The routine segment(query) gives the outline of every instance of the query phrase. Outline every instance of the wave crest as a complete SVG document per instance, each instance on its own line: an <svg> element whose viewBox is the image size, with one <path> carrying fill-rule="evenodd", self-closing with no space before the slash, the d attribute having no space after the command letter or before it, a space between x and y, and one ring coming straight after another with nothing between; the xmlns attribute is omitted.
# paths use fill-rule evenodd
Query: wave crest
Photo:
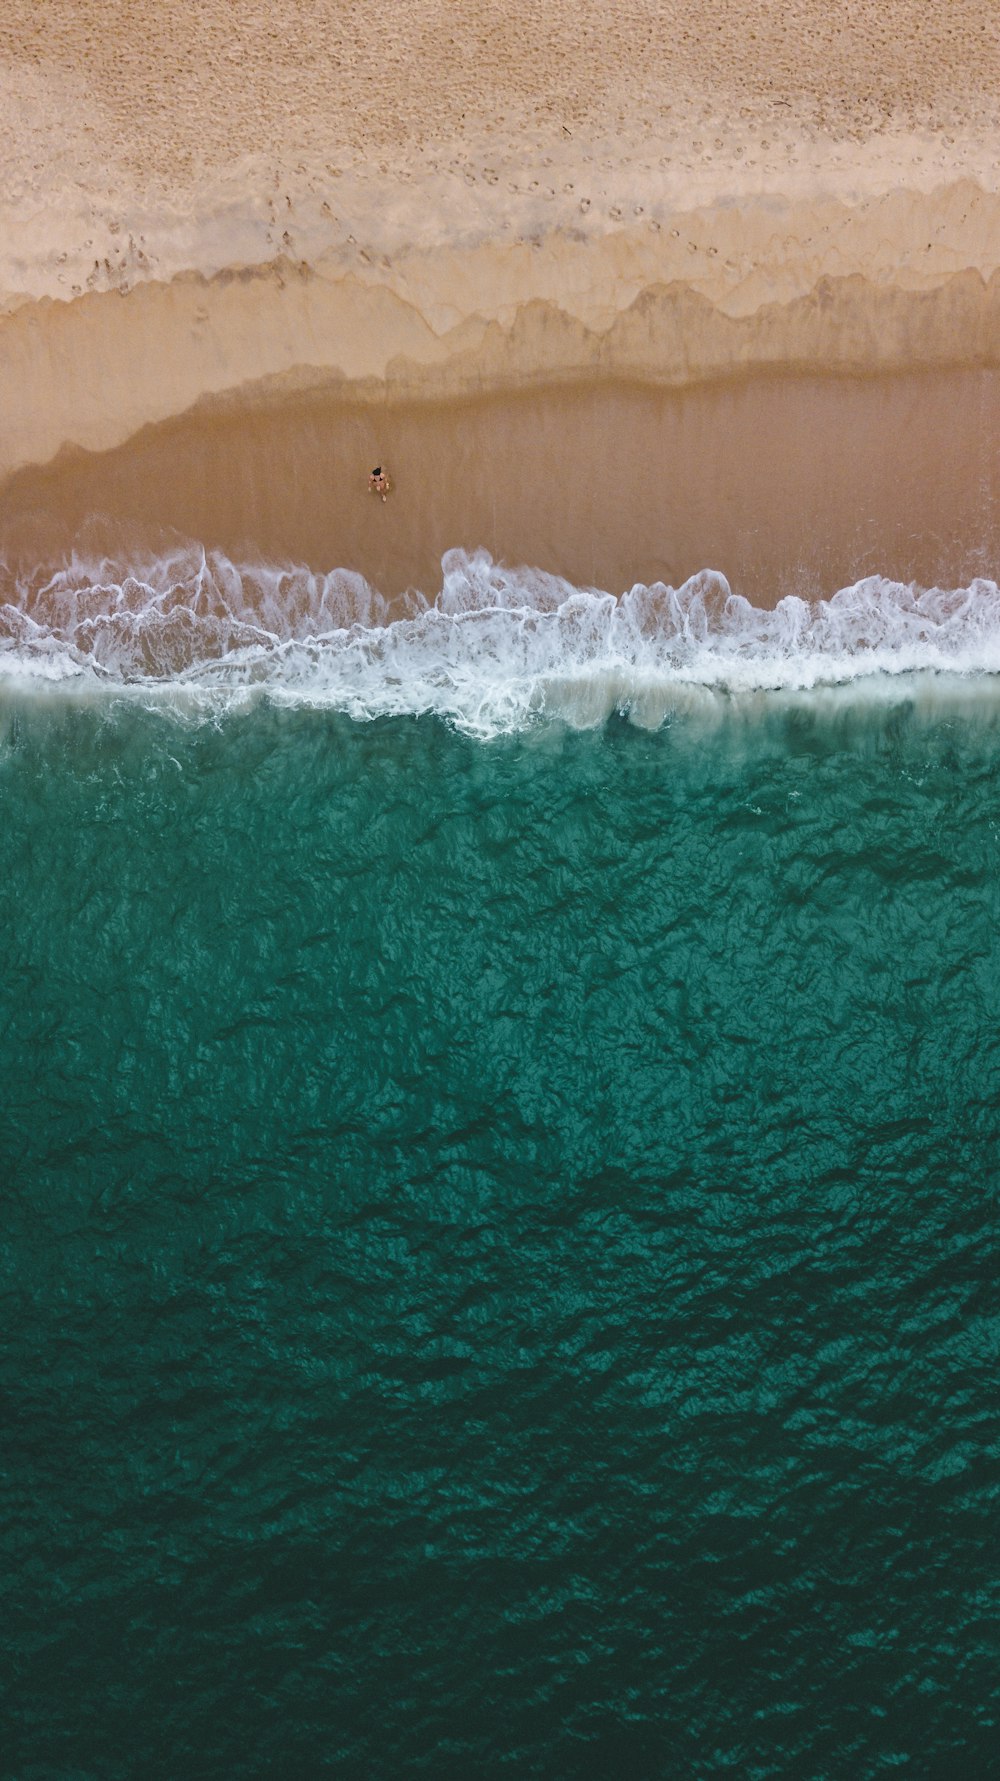
<svg viewBox="0 0 1000 1781"><path fill-rule="evenodd" d="M182 694L197 706L237 703L256 691L278 701L331 707L359 719L434 712L469 734L487 736L517 730L546 717L589 728L619 711L645 727L657 727L681 707L729 696L802 692L860 681L889 684L903 674L996 675L1000 670L1000 588L985 577L959 589L921 589L872 576L819 601L786 596L771 610L754 607L713 570L703 570L679 587L637 585L618 598L537 570L499 566L485 551L450 551L443 559L442 585L433 600L414 592L392 618L383 597L357 573L239 564L186 543L138 561L74 554L55 571L0 570L0 683L107 688L154 698Z"/></svg>

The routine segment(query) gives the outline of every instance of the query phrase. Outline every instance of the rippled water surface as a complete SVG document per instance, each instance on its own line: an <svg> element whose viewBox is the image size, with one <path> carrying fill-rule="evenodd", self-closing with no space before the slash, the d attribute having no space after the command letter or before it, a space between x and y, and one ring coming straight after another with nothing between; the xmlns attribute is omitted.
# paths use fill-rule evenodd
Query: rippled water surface
<svg viewBox="0 0 1000 1781"><path fill-rule="evenodd" d="M425 715L358 723L337 712L258 702L212 716L144 708L118 692L6 694L0 725L0 1158L2 1162L2 1631L7 1692L4 1773L22 1778L410 1776L739 1777L987 1776L997 1752L998 1132L1000 1125L1000 731L996 698L923 685L880 696L726 699L650 733L616 718L586 734L553 723L484 743Z"/></svg>

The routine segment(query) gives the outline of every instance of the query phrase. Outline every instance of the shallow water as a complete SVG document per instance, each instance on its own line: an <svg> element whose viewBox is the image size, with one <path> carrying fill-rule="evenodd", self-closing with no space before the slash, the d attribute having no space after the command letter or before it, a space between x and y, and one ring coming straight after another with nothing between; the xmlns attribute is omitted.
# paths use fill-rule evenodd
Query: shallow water
<svg viewBox="0 0 1000 1781"><path fill-rule="evenodd" d="M989 1774L996 1746L998 1213L1000 1098L1000 703L992 680L948 682L928 668L919 676L783 696L712 691L650 731L614 715L585 733L535 711L528 728L483 742L433 714L354 721L342 711L259 694L202 704L128 680L72 691L6 682L0 730L0 1044L3 1265L5 1771L18 1777L527 1775L554 1776Z"/></svg>

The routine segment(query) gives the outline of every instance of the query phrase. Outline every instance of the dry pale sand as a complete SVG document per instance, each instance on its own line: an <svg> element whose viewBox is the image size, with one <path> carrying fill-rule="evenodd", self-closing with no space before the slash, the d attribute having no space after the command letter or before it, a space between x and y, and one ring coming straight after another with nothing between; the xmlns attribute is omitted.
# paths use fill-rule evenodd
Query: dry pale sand
<svg viewBox="0 0 1000 1781"><path fill-rule="evenodd" d="M93 508L259 550L362 565L394 588L431 577L440 547L479 544L611 586L714 562L764 596L793 574L825 584L864 565L895 573L946 574L993 549L995 383L1000 351L1000 11L988 0L717 0L549 1L412 0L376 11L329 0L104 0L7 0L0 21L0 534L20 533L33 504L60 530ZM375 440L394 468L397 489L374 534L363 478Z"/></svg>
<svg viewBox="0 0 1000 1781"><path fill-rule="evenodd" d="M26 76L55 80L81 96L83 111L35 122L47 158L86 135L92 152L66 173L75 178L92 161L126 168L138 189L158 179L177 190L264 152L278 157L341 150L390 163L415 151L490 140L498 150L517 146L522 127L539 140L571 130L582 140L649 141L689 159L713 152L714 140L686 134L695 114L709 115L738 135L738 123L787 126L856 141L888 126L953 133L996 114L1000 57L1000 18L989 0L712 0L544 0L402 0L379 8L326 0L7 0L0 21L0 62L7 64L15 97L20 77L29 113L35 96ZM8 113L5 135L15 133L18 119Z"/></svg>

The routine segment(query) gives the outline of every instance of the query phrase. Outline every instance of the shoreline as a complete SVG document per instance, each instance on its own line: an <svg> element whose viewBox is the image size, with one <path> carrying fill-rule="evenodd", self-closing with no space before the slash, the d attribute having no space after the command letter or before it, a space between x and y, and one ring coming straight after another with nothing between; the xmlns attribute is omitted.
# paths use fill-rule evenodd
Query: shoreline
<svg viewBox="0 0 1000 1781"><path fill-rule="evenodd" d="M327 392L361 402L446 399L598 378L680 388L752 373L880 374L911 369L1000 366L1000 198L962 185L925 198L892 192L862 216L824 202L794 210L774 202L677 217L668 244L644 229L581 240L559 230L533 244L413 251L383 265L277 262L140 282L125 295L98 291L69 301L28 300L0 319L4 414L0 437L0 504L6 479L25 465L49 463L66 445L93 451L114 449L144 428L212 405L251 406L292 393ZM683 252L701 275L680 277Z"/></svg>

